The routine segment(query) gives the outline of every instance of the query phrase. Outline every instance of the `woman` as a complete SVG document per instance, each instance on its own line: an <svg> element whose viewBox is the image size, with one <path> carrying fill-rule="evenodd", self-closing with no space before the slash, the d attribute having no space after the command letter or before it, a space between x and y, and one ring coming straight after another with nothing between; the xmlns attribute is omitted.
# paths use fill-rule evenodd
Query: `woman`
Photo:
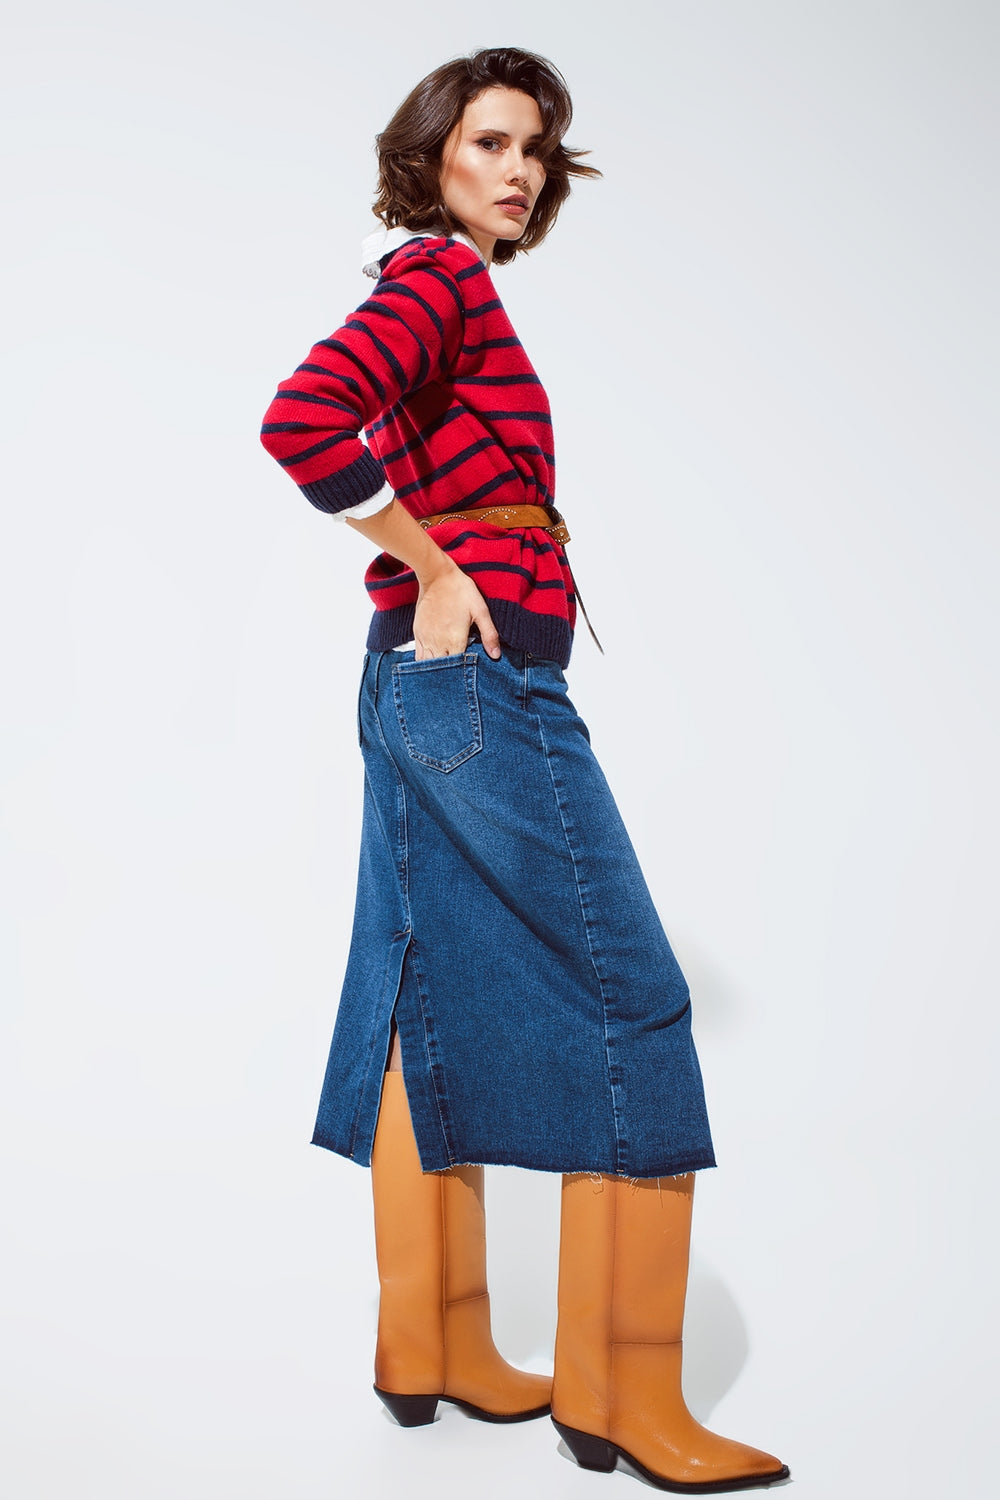
<svg viewBox="0 0 1000 1500"><path fill-rule="evenodd" d="M549 1412L580 1465L610 1471L621 1454L661 1488L712 1491L766 1484L789 1475L776 1457L711 1434L690 1417L680 1391L680 1358L694 1172L715 1165L685 981L659 921L617 809L565 688L577 603L555 496L549 402L498 296L489 271L545 239L575 176L600 176L561 143L572 116L566 83L548 60L516 49L490 49L444 64L417 85L379 138L378 229L363 243L365 270L378 282L368 299L281 384L263 422L262 441L314 506L352 526L381 549L365 577L375 607L362 674L357 727L366 769L361 855L353 936L313 1141L372 1169L380 1291L375 1390L402 1425L429 1423L441 1398L490 1421L519 1421ZM558 1326L553 1380L512 1369L493 1347L485 1273L483 1163L510 1164L563 1173Z"/></svg>

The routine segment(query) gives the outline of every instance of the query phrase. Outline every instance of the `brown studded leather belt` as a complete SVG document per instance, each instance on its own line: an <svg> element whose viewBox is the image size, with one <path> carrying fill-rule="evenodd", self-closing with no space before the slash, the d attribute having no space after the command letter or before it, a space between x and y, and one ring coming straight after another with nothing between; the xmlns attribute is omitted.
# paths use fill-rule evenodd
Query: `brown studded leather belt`
<svg viewBox="0 0 1000 1500"><path fill-rule="evenodd" d="M501 528L543 529L556 544L564 545L570 541L570 534L561 513L553 506L523 504L491 507L477 507L467 510L455 510L416 518L424 529L446 522L461 520L483 523ZM590 621L571 567L567 561L576 599L593 640L603 655L603 648Z"/></svg>
<svg viewBox="0 0 1000 1500"><path fill-rule="evenodd" d="M571 538L561 514L554 507L528 504L506 506L478 507L466 510L456 510L416 518L424 529L444 522L459 520L478 522L501 528L541 528L558 544L565 545Z"/></svg>

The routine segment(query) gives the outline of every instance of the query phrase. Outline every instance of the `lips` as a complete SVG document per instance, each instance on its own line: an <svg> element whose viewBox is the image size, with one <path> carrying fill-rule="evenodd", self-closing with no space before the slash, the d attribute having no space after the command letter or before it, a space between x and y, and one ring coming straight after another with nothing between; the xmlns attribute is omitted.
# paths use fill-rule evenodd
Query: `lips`
<svg viewBox="0 0 1000 1500"><path fill-rule="evenodd" d="M510 205L519 206L526 209L530 206L526 195L516 194L508 197L503 200L499 200L499 206Z"/></svg>

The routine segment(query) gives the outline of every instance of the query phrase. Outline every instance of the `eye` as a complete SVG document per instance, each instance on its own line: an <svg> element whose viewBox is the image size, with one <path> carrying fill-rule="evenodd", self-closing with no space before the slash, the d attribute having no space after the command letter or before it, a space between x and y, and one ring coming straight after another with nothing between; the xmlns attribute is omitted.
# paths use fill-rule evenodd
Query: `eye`
<svg viewBox="0 0 1000 1500"><path fill-rule="evenodd" d="M484 148L488 148L495 145L499 146L499 141L495 138L486 137L479 140L478 144Z"/></svg>

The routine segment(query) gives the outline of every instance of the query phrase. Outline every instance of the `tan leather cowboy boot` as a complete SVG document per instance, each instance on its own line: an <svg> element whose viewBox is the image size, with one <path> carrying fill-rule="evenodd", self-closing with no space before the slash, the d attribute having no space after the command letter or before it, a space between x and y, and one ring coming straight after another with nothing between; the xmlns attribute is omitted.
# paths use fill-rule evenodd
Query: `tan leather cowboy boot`
<svg viewBox="0 0 1000 1500"><path fill-rule="evenodd" d="M680 1493L712 1493L765 1485L789 1477L789 1469L770 1454L717 1435L699 1424L687 1409L681 1390L682 1330L688 1271L694 1172L678 1178L638 1179L577 1174L563 1176L562 1189L557 1331L551 1419L581 1467L611 1472L621 1455L655 1486Z"/></svg>
<svg viewBox="0 0 1000 1500"><path fill-rule="evenodd" d="M433 1421L439 1400L447 1400L490 1422L514 1422L542 1416L550 1411L551 1378L517 1370L503 1359L493 1343L486 1275L484 1174L482 1166L455 1167L443 1172L422 1172L401 1071L388 1071L385 1076L371 1163L380 1294L374 1389L401 1426L419 1426Z"/></svg>

